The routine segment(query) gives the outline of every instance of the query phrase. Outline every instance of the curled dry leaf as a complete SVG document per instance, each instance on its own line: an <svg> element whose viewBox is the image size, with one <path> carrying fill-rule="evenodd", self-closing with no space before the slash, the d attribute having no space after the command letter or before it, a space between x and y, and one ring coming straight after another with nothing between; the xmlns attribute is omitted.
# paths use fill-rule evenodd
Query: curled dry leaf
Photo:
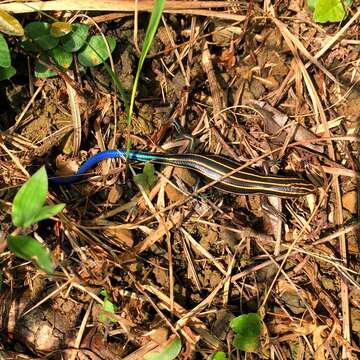
<svg viewBox="0 0 360 360"><path fill-rule="evenodd" d="M186 195L185 195L175 188L170 184L167 184L165 188L165 191L167 196L171 202L183 201L186 197Z"/></svg>
<svg viewBox="0 0 360 360"><path fill-rule="evenodd" d="M131 230L115 228L105 228L104 230L104 234L111 238L111 239L117 243L123 244L132 249L134 242L133 236Z"/></svg>
<svg viewBox="0 0 360 360"><path fill-rule="evenodd" d="M353 214L355 214L357 210L357 193L354 189L353 191L348 192L342 196L342 201L343 207L349 211Z"/></svg>

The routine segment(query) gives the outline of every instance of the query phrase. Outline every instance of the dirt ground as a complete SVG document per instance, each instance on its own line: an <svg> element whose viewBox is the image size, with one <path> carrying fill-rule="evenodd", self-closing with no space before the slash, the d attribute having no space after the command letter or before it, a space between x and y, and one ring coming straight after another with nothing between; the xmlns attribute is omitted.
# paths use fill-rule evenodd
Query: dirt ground
<svg viewBox="0 0 360 360"><path fill-rule="evenodd" d="M182 349L178 359L205 359L219 350L225 351L229 359L358 359L360 351L360 290L358 181L359 177L360 62L359 13L354 5L346 20L339 24L316 24L302 0L266 1L224 2L223 7L200 7L198 2L189 2L186 10L172 10L164 14L141 74L130 131L127 127L124 105L103 65L84 72L77 66L72 73L78 88L74 90L62 77L39 79L34 77L34 60L10 41L16 77L0 83L0 237L4 241L13 228L11 221L11 203L18 189L35 170L44 164L49 175L73 174L82 162L101 150L125 147L130 138L133 149L150 152L220 154L265 173L295 174L313 179L319 187L315 193L293 199L280 199L271 195L268 200L285 219L271 215L262 205L268 197L260 194L246 196L222 192L214 187L199 191L206 183L202 177L190 170L167 166L156 166L157 182L148 193L140 191L131 172L142 173L143 163L131 163L131 169L119 160L103 161L91 170L94 176L79 183L66 186L49 185L48 203L66 203L65 209L55 217L41 222L28 231L49 248L58 266L51 277L32 264L16 257L5 248L0 257L1 271L0 351L4 359L141 359L143 355L177 335L181 338ZM130 95L149 15L141 11L134 22L134 12L84 12L95 20L103 33L116 37L117 45L112 55L115 73L126 91ZM245 354L233 348L229 320L247 312L259 312L263 323L258 352ZM115 314L105 321L98 320L103 308L102 288L116 307ZM74 92L81 121L79 128L70 107L70 91ZM42 13L16 14L23 24L43 17ZM67 20L76 12L54 11L50 15ZM174 126L175 120L181 126L180 134ZM92 25L91 33L99 33Z"/></svg>

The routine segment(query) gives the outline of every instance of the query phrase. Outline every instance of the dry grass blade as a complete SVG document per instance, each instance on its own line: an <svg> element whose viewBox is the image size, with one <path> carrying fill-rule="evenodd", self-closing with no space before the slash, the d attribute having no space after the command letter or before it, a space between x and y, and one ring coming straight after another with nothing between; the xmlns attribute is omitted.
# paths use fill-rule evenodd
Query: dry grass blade
<svg viewBox="0 0 360 360"><path fill-rule="evenodd" d="M125 254L120 257L121 262L123 263L134 260L136 255L138 255L144 251L149 248L157 242L163 239L163 235L164 236L177 224L178 224L181 218L181 214L178 212L171 216L169 220L165 221L164 224L160 223L158 229L154 230L147 238L134 247L130 254Z"/></svg>
<svg viewBox="0 0 360 360"><path fill-rule="evenodd" d="M92 310L92 307L94 302L93 298L90 302L85 314L82 320L80 328L75 341L74 347L75 349L79 349L83 335L84 335L85 328L89 318L90 314ZM70 358L69 360L75 360L78 355L77 351L75 351L71 353Z"/></svg>
<svg viewBox="0 0 360 360"><path fill-rule="evenodd" d="M184 228L180 228L186 238L188 239L194 249L200 253L210 261L222 274L226 276L227 274L226 270L223 267L213 256L196 241Z"/></svg>
<svg viewBox="0 0 360 360"><path fill-rule="evenodd" d="M304 47L298 39L291 34L283 23L276 19L273 20L280 30L286 42L293 53L294 56L304 77L314 108L316 114L320 116L321 122L324 127L326 136L330 137L331 134L327 125L327 121L325 115L322 105L316 90L304 65L298 55L295 47L302 52L302 53L313 61L315 60L312 56L310 57ZM350 329L350 317L348 291L348 287L345 281L341 280L341 294L343 318L343 334L346 341L351 342ZM340 189L338 177L336 175L333 183L336 196L337 217L336 222L341 225L343 221L342 207ZM345 264L347 264L347 250L345 237L341 235L340 238L340 246L342 258ZM331 160L335 160L335 152L332 143L329 143L329 152ZM314 63L325 73L330 77L328 72L316 61ZM347 351L344 346L343 351L346 355ZM290 254L292 249L290 247L287 254ZM286 263L283 259L282 266ZM296 240L295 240L292 245L295 246ZM272 286L276 282L273 281ZM277 277L278 276L279 272L278 270Z"/></svg>
<svg viewBox="0 0 360 360"><path fill-rule="evenodd" d="M131 0L124 0L120 1L114 0L105 0L96 4L90 0L78 0L76 1L66 0L52 1L42 2L44 1L24 2L22 3L16 2L0 4L0 9L3 10L15 13L29 13L39 11L86 11L110 11L131 12L135 11L135 2ZM230 4L226 1L192 1L190 6L194 9L231 7L229 6L235 3ZM180 1L168 0L166 3L166 10L184 10L189 8L189 1ZM153 0L142 0L137 5L137 11L150 11L153 7Z"/></svg>
<svg viewBox="0 0 360 360"><path fill-rule="evenodd" d="M66 82L66 87L68 95L71 112L73 123L73 150L74 154L77 154L80 149L81 143L81 136L82 132L81 117L79 103L79 97L76 91L67 83ZM68 73L68 75L72 78L73 78L72 74Z"/></svg>
<svg viewBox="0 0 360 360"><path fill-rule="evenodd" d="M272 16L272 20L277 26L283 34L285 38L287 38L296 46L300 53L304 55L310 62L318 67L325 74L336 84L340 86L344 86L321 64L313 55L311 55L298 38L293 35L288 29L285 24L284 24L279 20L273 17Z"/></svg>

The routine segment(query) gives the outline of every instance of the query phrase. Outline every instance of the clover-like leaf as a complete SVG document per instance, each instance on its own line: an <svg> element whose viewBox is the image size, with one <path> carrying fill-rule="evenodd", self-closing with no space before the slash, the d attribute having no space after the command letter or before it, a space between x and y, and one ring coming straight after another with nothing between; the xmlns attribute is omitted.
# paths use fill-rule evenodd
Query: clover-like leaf
<svg viewBox="0 0 360 360"><path fill-rule="evenodd" d="M71 53L66 51L62 48L62 47L58 46L55 48L50 50L49 53L50 55L57 65L65 70L67 70L71 65L73 58Z"/></svg>
<svg viewBox="0 0 360 360"><path fill-rule="evenodd" d="M26 34L38 45L44 50L48 50L56 47L59 43L59 39L52 36L50 32L50 24L46 22L42 22L36 21L37 22L32 22L28 24L25 28Z"/></svg>
<svg viewBox="0 0 360 360"><path fill-rule="evenodd" d="M50 274L52 273L54 268L50 253L47 248L42 245L37 241L30 236L22 235L10 235L7 241L9 249L17 256L25 260L32 261L36 263L39 267L45 271Z"/></svg>
<svg viewBox="0 0 360 360"><path fill-rule="evenodd" d="M71 33L65 36L62 40L63 47L65 51L70 52L75 52L79 50L85 43L87 39L89 31L89 26L85 24L81 24L77 23L73 24Z"/></svg>
<svg viewBox="0 0 360 360"><path fill-rule="evenodd" d="M68 34L72 31L72 24L64 22L55 22L50 25L50 32L51 36L56 37L54 38L59 38L63 37Z"/></svg>
<svg viewBox="0 0 360 360"><path fill-rule="evenodd" d="M11 65L11 61L10 52L8 47L7 42L2 34L0 34L0 67L7 68L9 68Z"/></svg>
<svg viewBox="0 0 360 360"><path fill-rule="evenodd" d="M45 78L57 76L57 74L52 70L38 60L35 64L35 66L34 73L36 77L41 78ZM40 58L45 62L48 61L43 57Z"/></svg>
<svg viewBox="0 0 360 360"><path fill-rule="evenodd" d="M0 81L4 80L8 80L9 79L16 74L16 70L13 66L9 66L11 67L5 68L0 67Z"/></svg>
<svg viewBox="0 0 360 360"><path fill-rule="evenodd" d="M21 42L20 43L21 48L22 48L27 51L39 53L39 52L43 50L33 41L30 39L26 39Z"/></svg>
<svg viewBox="0 0 360 360"><path fill-rule="evenodd" d="M261 319L259 315L255 313L249 313L238 316L230 321L230 326L236 334L233 340L234 347L240 350L250 352L254 352L258 350L260 342L261 323Z"/></svg>
<svg viewBox="0 0 360 360"><path fill-rule="evenodd" d="M103 38L101 35L96 35L91 37L89 41L85 47L83 51L81 51L78 55L79 62L84 66L91 67L96 66L104 62L109 56L108 50ZM115 49L116 43L115 39L111 36L107 36L106 39L108 43L111 53Z"/></svg>

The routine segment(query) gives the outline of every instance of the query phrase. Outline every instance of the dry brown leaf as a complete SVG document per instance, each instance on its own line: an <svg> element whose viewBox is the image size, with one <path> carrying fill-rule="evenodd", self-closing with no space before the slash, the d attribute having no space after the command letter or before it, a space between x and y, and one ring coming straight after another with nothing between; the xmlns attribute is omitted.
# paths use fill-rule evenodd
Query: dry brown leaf
<svg viewBox="0 0 360 360"><path fill-rule="evenodd" d="M320 325L322 326L317 326L313 333L313 342L315 350L314 359L316 360L320 360L325 359L325 348L323 345L325 339L322 337L323 331L329 327L326 325Z"/></svg>
<svg viewBox="0 0 360 360"><path fill-rule="evenodd" d="M343 207L349 211L353 214L355 214L357 210L357 191L353 190L353 191L348 192L342 196L342 201Z"/></svg>
<svg viewBox="0 0 360 360"><path fill-rule="evenodd" d="M105 228L104 230L104 234L111 238L113 240L118 243L121 243L125 245L130 248L132 248L134 243L132 232L130 230L117 228Z"/></svg>

